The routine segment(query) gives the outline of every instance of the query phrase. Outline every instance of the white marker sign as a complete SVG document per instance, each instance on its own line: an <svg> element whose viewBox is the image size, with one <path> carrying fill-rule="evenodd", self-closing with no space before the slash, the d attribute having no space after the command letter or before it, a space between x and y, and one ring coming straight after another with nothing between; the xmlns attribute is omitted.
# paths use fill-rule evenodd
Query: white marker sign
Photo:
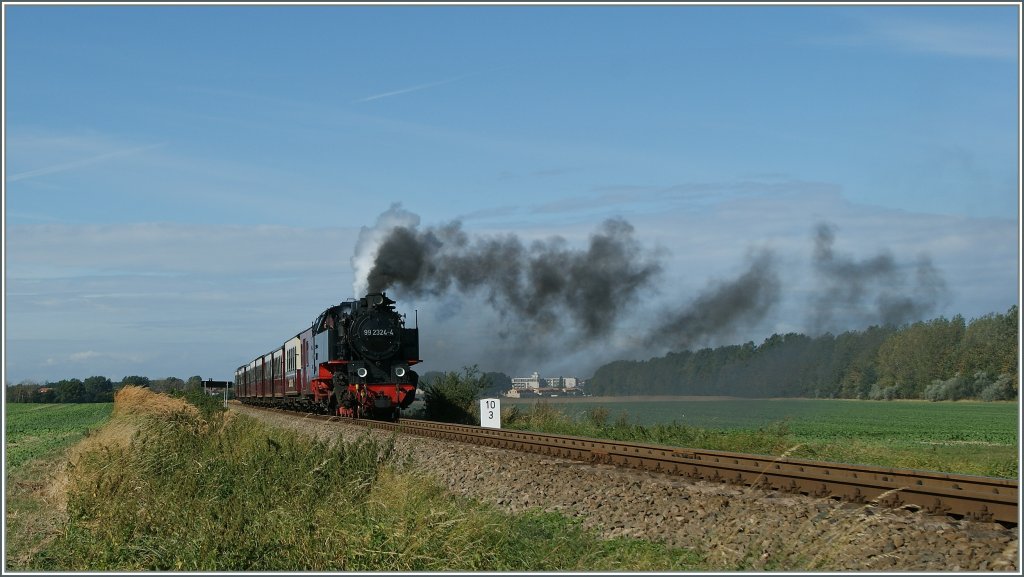
<svg viewBox="0 0 1024 577"><path fill-rule="evenodd" d="M482 427L495 428L501 428L500 423L500 399L480 399L480 419Z"/></svg>

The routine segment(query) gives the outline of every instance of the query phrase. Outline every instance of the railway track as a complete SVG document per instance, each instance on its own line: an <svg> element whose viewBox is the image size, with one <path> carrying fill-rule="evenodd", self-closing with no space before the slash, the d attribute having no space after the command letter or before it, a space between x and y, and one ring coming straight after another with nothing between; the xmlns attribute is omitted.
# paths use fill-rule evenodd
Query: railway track
<svg viewBox="0 0 1024 577"><path fill-rule="evenodd" d="M309 414L307 418L368 426L374 428L479 445L528 452L597 464L605 464L721 482L726 482L808 495L922 511L929 514L944 515L1016 526L1018 522L1018 502L1019 484L1017 480L862 465L855 465L696 449L689 449L578 437L479 427L408 419L396 423L360 420Z"/></svg>

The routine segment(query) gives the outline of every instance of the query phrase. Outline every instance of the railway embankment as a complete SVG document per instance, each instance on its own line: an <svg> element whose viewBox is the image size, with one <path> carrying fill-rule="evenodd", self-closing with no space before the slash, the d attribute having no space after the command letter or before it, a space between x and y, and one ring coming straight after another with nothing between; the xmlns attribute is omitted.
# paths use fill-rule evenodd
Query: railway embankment
<svg viewBox="0 0 1024 577"><path fill-rule="evenodd" d="M353 442L324 443L298 432L230 412L205 398L180 400L133 387L118 391L110 421L59 456L23 463L24 474L16 472L7 512L8 544L17 543L17 551L4 559L6 570L46 572L63 571L579 571L583 570L688 571L704 569L703 560L695 552L628 538L605 540L556 513L512 514L447 491L408 467L390 439L356 438ZM44 475L35 483L29 475Z"/></svg>
<svg viewBox="0 0 1024 577"><path fill-rule="evenodd" d="M517 513L533 508L554 511L573 517L608 538L628 536L701 551L711 570L728 570L1003 571L1019 571L1019 529L992 523L955 519L916 512L697 480L437 440L399 435L395 439L396 449L407 455L420 474L431 476L449 490ZM326 439L351 439L368 434L365 426L320 421L239 406L232 407L274 426L291 429ZM370 435L389 437L393 434L371 430Z"/></svg>

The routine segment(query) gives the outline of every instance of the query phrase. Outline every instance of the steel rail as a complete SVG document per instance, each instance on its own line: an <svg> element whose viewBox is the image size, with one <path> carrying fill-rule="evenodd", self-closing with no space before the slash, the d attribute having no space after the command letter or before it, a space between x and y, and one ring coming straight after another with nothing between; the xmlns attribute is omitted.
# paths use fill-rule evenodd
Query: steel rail
<svg viewBox="0 0 1024 577"><path fill-rule="evenodd" d="M720 482L726 482L807 495L923 511L932 514L945 514L983 521L993 521L1008 525L1018 524L1018 480L928 471L814 461L792 458L662 446L561 435L555 435L406 419L396 423L350 419L320 415L307 415L322 420L343 422L404 433L527 452L598 464L606 464Z"/></svg>

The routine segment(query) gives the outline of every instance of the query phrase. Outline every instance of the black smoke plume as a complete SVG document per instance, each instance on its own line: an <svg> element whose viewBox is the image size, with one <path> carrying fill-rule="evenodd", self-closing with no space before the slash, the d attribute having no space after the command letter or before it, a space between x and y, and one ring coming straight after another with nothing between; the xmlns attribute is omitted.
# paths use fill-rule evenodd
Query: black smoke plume
<svg viewBox="0 0 1024 577"><path fill-rule="evenodd" d="M622 219L609 219L591 236L586 250L571 249L563 239L556 237L526 245L515 235L470 238L458 221L443 226L419 230L414 226L395 226L380 245L367 279L370 292L394 288L405 294L438 296L453 289L462 294L481 293L503 318L515 320L521 332L535 335L575 329L583 340L593 340L607 335L626 306L632 304L639 293L650 287L655 276L662 270L656 252L643 249L633 236L633 227Z"/></svg>
<svg viewBox="0 0 1024 577"><path fill-rule="evenodd" d="M463 324L458 329L438 330L435 343L462 356L485 356L489 362L528 364L553 357L573 356L574 362L601 364L624 355L648 356L683 348L748 327L761 320L779 299L780 287L771 252L756 253L748 270L736 279L719 282L695 298L675 293L666 301L667 290L657 285L667 251L646 249L635 239L633 226L623 219L608 219L590 236L588 244L577 249L558 237L526 244L515 235L483 236L467 234L458 220L441 226L420 228L418 217L396 205L380 216L376 227L362 229L353 260L356 290L391 291L399 297L433 297L435 313ZM473 332L483 322L478 306L486 302L502 322Z"/></svg>
<svg viewBox="0 0 1024 577"><path fill-rule="evenodd" d="M816 227L813 264L819 283L819 292L813 302L811 325L818 333L833 329L838 316L843 316L845 323L902 325L907 322L921 319L934 310L946 294L946 283L927 255L920 256L916 264L913 282L909 280L905 266L900 266L887 250L860 262L848 256L836 254L833 248L835 237L835 226L823 222Z"/></svg>
<svg viewBox="0 0 1024 577"><path fill-rule="evenodd" d="M773 253L766 250L755 255L747 271L734 280L717 283L696 298L689 305L677 310L666 310L661 323L645 340L648 346L673 350L684 350L712 336L724 336L743 326L750 326L760 321L780 299L781 283L775 270Z"/></svg>

